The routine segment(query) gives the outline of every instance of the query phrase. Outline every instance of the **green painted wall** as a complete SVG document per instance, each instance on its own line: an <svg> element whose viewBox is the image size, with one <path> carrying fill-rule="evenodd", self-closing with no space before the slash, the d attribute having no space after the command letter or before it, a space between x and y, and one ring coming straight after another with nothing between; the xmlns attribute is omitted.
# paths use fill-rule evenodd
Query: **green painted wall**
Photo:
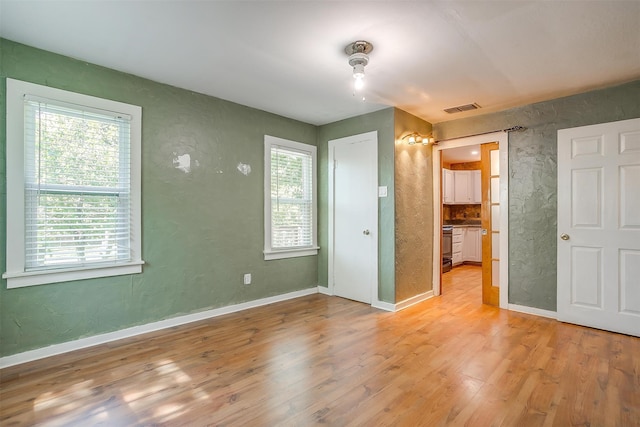
<svg viewBox="0 0 640 427"><path fill-rule="evenodd" d="M556 299L557 183L557 130L562 129L640 117L640 80L608 88L475 117L434 124L436 139L446 139L519 125L527 127L527 131L511 133L509 139L509 303L556 311Z"/></svg>
<svg viewBox="0 0 640 427"><path fill-rule="evenodd" d="M318 277L317 256L264 262L263 253L263 139L266 134L316 145L318 127L229 102L165 85L0 39L0 121L0 157L0 264L5 272L6 219L5 126L5 77L12 78L143 106L142 185L143 258L147 263L142 274L7 290L3 280L0 289L0 355L5 356L36 348L177 316L316 286ZM174 168L173 157L189 153L194 167L189 174ZM252 170L248 177L236 170L239 163L249 164ZM242 286L242 275L247 272L253 273L253 285Z"/></svg>
<svg viewBox="0 0 640 427"><path fill-rule="evenodd" d="M378 281L379 291L378 296L379 300L391 303L395 303L395 268L394 264L395 254L395 233L394 220L395 216L394 201L394 107L321 126L318 133L318 155L319 177L318 183L319 203L318 209L319 215L319 221L318 225L321 248L318 259L318 285L327 286L328 282L328 255L327 251L328 239L328 141L336 139L373 131L378 131L378 186L388 186L388 197L379 199L379 250Z"/></svg>
<svg viewBox="0 0 640 427"><path fill-rule="evenodd" d="M396 290L396 202L403 204L410 199L397 199L395 175L400 172L396 163L396 135L415 125L404 112L391 108L318 127L207 96L198 94L0 39L0 263L4 272L6 239L5 78L8 77L143 106L143 257L147 263L143 274L72 282L7 290L5 281L0 282L0 357L36 348L186 314L327 284L327 226L328 140L377 130L379 143L379 185L387 185L389 196L379 200L379 300L392 303L428 289L414 283ZM510 254L510 302L555 311L556 275L556 130L563 128L640 117L640 80L623 85L480 116L435 124L436 138L445 139L518 125L527 126L527 132L510 134ZM264 262L263 257L263 138L266 134L318 145L319 256ZM176 169L172 159L181 154L190 154L193 167L189 174ZM237 170L238 163L251 164L252 172L247 177ZM254 285L242 286L242 274L252 272ZM418 159L426 174L431 156L430 152Z"/></svg>

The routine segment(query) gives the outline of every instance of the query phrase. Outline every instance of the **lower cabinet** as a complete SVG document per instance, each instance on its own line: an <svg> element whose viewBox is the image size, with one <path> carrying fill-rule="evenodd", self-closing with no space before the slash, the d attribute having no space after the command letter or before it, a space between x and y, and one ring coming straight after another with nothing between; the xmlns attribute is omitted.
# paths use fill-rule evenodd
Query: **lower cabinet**
<svg viewBox="0 0 640 427"><path fill-rule="evenodd" d="M454 227L452 234L452 264L453 266L461 264L463 261L463 247L464 233L464 229L459 227Z"/></svg>
<svg viewBox="0 0 640 427"><path fill-rule="evenodd" d="M452 265L459 265L466 261L473 262L482 262L482 246L481 231L480 227L454 227L452 237Z"/></svg>
<svg viewBox="0 0 640 427"><path fill-rule="evenodd" d="M482 260L482 252L480 227L469 227L464 229L462 252L462 261L481 262Z"/></svg>

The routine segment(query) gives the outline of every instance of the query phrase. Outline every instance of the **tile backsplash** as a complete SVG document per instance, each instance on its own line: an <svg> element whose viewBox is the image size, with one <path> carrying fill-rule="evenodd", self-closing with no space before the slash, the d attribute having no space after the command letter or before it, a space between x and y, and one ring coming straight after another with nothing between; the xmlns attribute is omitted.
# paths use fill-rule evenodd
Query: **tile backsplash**
<svg viewBox="0 0 640 427"><path fill-rule="evenodd" d="M471 219L481 217L481 205L477 204L470 204L468 205L443 205L443 220Z"/></svg>

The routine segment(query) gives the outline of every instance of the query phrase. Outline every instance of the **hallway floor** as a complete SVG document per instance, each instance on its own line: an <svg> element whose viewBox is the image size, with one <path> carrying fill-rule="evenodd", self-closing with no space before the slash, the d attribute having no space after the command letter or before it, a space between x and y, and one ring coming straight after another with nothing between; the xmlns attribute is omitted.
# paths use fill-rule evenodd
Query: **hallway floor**
<svg viewBox="0 0 640 427"><path fill-rule="evenodd" d="M482 304L482 267L473 265L463 265L452 268L452 270L442 275L442 294L448 294L452 292L459 296L466 293L471 303L477 297L478 304Z"/></svg>

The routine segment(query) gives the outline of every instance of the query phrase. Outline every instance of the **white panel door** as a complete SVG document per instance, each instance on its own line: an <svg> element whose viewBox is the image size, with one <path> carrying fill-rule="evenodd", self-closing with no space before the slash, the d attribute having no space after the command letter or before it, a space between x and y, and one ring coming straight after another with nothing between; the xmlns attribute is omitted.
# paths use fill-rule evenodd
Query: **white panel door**
<svg viewBox="0 0 640 427"><path fill-rule="evenodd" d="M331 215L330 227L332 252L329 264L330 281L333 285L333 293L338 296L370 304L375 297L377 301L377 271L378 225L377 162L377 133L368 133L329 142L332 179L330 183Z"/></svg>
<svg viewBox="0 0 640 427"><path fill-rule="evenodd" d="M640 336L640 118L622 121L568 129L558 130L558 259L557 309L559 320L622 333Z"/></svg>

